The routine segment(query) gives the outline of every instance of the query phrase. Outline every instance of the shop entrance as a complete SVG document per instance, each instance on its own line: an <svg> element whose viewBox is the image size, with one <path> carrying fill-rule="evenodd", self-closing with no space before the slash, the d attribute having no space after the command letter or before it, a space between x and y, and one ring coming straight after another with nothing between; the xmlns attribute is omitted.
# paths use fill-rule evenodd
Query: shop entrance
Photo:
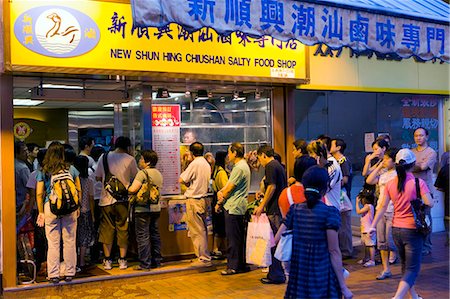
<svg viewBox="0 0 450 299"><path fill-rule="evenodd" d="M245 147L246 153L255 150L262 144L270 144L272 139L272 87L253 84L240 85L233 83L207 81L199 82L171 80L162 81L149 78L127 78L120 76L92 76L88 77L74 76L37 77L26 74L19 74L14 77L14 129L15 139L27 143L36 144L38 148L45 148L51 141L56 140L71 145L77 155L80 150L78 143L81 138L87 136L93 138L95 145L106 151L110 150L118 136L127 136L132 140L133 155L138 159L140 150L149 148L148 140L152 141L150 115L151 105L176 105L180 107L181 123L179 140L175 140L180 149L188 147L194 139L205 144L205 152L215 153L220 150L226 151L230 143L236 141L241 142ZM178 194L163 194L160 226L163 261L179 261L193 256L193 249L185 225L172 223L170 207L183 205L182 191ZM40 266L41 262L36 260L36 246L45 243L45 239L35 242L34 217L36 213L34 205L29 207L27 213L18 214L18 232L19 260L31 260ZM77 274L75 278L104 277L123 274L134 275L132 267L136 250L130 244L129 255L130 267L125 273L116 267L111 271L104 271L100 263L94 263L88 271ZM18 262L19 285L34 279L31 263ZM264 171L260 169L253 169L251 192L257 191ZM42 270L37 277L37 282L46 282L46 273ZM98 253L96 262L101 262L102 254ZM165 264L174 269L178 269L176 264ZM23 218L28 212L29 218Z"/></svg>

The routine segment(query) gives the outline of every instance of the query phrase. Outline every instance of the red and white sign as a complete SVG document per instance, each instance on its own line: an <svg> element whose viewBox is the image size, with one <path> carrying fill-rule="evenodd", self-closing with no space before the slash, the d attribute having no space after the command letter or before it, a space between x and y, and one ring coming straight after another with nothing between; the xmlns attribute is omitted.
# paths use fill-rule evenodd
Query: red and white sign
<svg viewBox="0 0 450 299"><path fill-rule="evenodd" d="M181 116L180 105L166 105L152 104L152 134L153 148L157 153L159 157L157 167L162 173L164 180L162 194L180 194L181 191L179 182L179 178L181 173L180 158L180 136Z"/></svg>

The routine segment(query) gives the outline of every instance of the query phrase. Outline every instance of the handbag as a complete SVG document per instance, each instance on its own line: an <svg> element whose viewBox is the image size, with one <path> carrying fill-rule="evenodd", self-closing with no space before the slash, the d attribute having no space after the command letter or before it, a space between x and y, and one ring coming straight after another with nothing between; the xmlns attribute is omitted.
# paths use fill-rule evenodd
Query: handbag
<svg viewBox="0 0 450 299"><path fill-rule="evenodd" d="M419 179L415 177L416 195L416 199L410 201L412 213L414 217L414 220L417 231L422 234L425 235L429 234L431 231L430 223L427 220L427 218L425 214L425 205L422 200L420 192L420 188Z"/></svg>
<svg viewBox="0 0 450 299"><path fill-rule="evenodd" d="M290 261L292 253L292 243L293 231L291 230L286 230L281 236L275 252L274 257L280 261L286 262ZM290 205L291 207L294 203L290 187L288 187L287 190L287 197Z"/></svg>

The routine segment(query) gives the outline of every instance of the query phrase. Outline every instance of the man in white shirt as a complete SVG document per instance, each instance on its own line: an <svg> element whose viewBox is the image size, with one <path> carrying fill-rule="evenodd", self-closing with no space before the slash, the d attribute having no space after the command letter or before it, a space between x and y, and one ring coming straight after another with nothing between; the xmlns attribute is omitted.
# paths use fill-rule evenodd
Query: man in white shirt
<svg viewBox="0 0 450 299"><path fill-rule="evenodd" d="M99 242L103 243L104 257L103 265L105 270L112 269L111 251L115 233L117 235L117 242L120 253L120 258L118 259L119 267L122 270L127 268L126 256L128 244L128 202L119 202L115 199L103 188L99 204L101 212L99 231ZM137 164L133 156L129 155L131 144L130 138L121 136L115 142L115 150L105 154L100 157L98 162L98 166L95 173L97 181L104 181L106 176L104 162L104 155L107 160L109 168L109 172L114 175L127 189L138 172Z"/></svg>
<svg viewBox="0 0 450 299"><path fill-rule="evenodd" d="M211 265L211 258L208 249L208 240L206 220L207 213L206 198L208 190L209 182L211 175L211 168L209 164L203 156L204 148L200 142L193 142L188 149L192 152L194 159L182 173L179 180L182 183L186 184L188 187L184 195L186 196L186 223L187 223L196 256L199 258L199 262L204 265Z"/></svg>

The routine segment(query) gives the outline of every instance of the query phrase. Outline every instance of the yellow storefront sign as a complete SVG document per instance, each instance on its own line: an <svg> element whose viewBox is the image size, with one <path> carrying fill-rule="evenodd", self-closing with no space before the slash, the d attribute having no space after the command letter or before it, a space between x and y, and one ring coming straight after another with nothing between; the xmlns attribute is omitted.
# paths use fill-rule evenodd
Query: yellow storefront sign
<svg viewBox="0 0 450 299"><path fill-rule="evenodd" d="M212 29L205 28L193 33L189 33L176 24L163 28L134 28L132 19L130 4L96 1L14 1L10 2L11 18L11 60L12 70L29 71L47 71L51 68L58 69L63 68L71 72L108 73L115 71L135 72L139 74L149 72L184 74L192 74L205 77L243 77L262 80L287 81L306 79L305 54L305 47L298 41L283 42L267 37L256 39L235 32L229 37L218 36Z"/></svg>

